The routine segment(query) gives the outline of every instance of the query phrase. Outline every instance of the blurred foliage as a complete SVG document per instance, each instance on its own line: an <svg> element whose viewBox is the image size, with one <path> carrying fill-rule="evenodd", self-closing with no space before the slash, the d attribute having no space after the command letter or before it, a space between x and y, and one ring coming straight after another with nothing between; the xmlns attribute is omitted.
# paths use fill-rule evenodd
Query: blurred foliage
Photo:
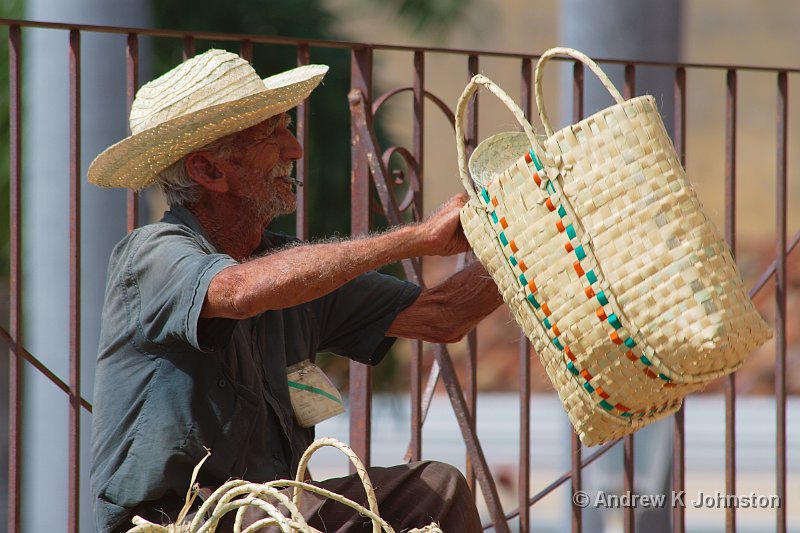
<svg viewBox="0 0 800 533"><path fill-rule="evenodd" d="M0 89L0 130L0 155L0 278L9 275L10 246L9 223L9 148L10 144L9 131L9 99L10 95L9 78L8 29L6 26L0 46ZM22 0L3 0L0 4L0 18L20 18L23 10Z"/></svg>
<svg viewBox="0 0 800 533"><path fill-rule="evenodd" d="M370 8L378 7L392 9L401 21L405 22L416 34L424 33L440 40L444 38L452 28L454 23L463 20L469 8L474 4L474 0L358 0L360 4Z"/></svg>

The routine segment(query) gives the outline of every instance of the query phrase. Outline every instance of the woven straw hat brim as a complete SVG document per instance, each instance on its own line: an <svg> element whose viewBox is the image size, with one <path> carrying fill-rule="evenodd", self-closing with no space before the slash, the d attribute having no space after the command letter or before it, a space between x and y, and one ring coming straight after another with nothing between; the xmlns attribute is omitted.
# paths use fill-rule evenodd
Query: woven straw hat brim
<svg viewBox="0 0 800 533"><path fill-rule="evenodd" d="M88 171L88 182L103 187L120 187L138 190L153 184L159 172L193 151L226 136L248 128L297 106L319 85L328 69L326 65L310 65L302 68L304 76L301 80L296 78L286 85L276 87L276 76L264 80L266 90L239 99L211 106L170 120L128 137L106 149L91 164Z"/></svg>

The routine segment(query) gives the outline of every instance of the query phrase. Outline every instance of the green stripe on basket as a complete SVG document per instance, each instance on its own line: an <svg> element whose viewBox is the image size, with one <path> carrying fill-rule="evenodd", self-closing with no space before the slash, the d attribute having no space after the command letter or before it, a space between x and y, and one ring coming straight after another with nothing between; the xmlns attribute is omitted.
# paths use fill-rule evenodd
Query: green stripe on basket
<svg viewBox="0 0 800 533"><path fill-rule="evenodd" d="M590 284L596 283L597 279L597 278L593 270L588 270L590 271L586 272L586 277Z"/></svg>
<svg viewBox="0 0 800 533"><path fill-rule="evenodd" d="M520 283L524 286L528 284L528 282L524 274L525 273L521 274L520 273L519 279Z"/></svg>
<svg viewBox="0 0 800 533"><path fill-rule="evenodd" d="M535 309L539 309L540 308L540 304L539 303L535 298L533 294L529 294L527 297L528 301L533 305Z"/></svg>
<svg viewBox="0 0 800 533"><path fill-rule="evenodd" d="M612 314L608 316L608 322L613 326L615 330L618 330L622 328L622 325L619 320L617 316L613 313Z"/></svg>
<svg viewBox="0 0 800 533"><path fill-rule="evenodd" d="M566 232L568 236L570 239L574 239L576 236L576 232L573 225L571 224L566 227Z"/></svg>
<svg viewBox="0 0 800 533"><path fill-rule="evenodd" d="M501 231L499 235L499 237L501 241L504 246L508 246L508 241L504 233L504 232Z"/></svg>
<svg viewBox="0 0 800 533"><path fill-rule="evenodd" d="M586 256L586 253L582 245L580 245L575 248L575 253L579 260L583 260Z"/></svg>
<svg viewBox="0 0 800 533"><path fill-rule="evenodd" d="M633 413L629 412L625 412L621 413L621 416L628 417L634 416L633 415Z"/></svg>
<svg viewBox="0 0 800 533"><path fill-rule="evenodd" d="M553 344L559 348L560 350L564 350L563 346L560 342L558 338L557 337L552 339Z"/></svg>
<svg viewBox="0 0 800 533"><path fill-rule="evenodd" d="M668 382L672 380L667 376L662 373L659 373L658 376L661 379Z"/></svg>
<svg viewBox="0 0 800 533"><path fill-rule="evenodd" d="M557 212L560 217L563 218L566 216L566 212L563 206L559 206Z"/></svg>
<svg viewBox="0 0 800 533"><path fill-rule="evenodd" d="M497 224L498 222L498 217L496 213L496 211L491 211L490 214L491 220L492 218L493 223Z"/></svg>
<svg viewBox="0 0 800 533"><path fill-rule="evenodd" d="M609 403L605 400L601 400L599 403L600 406L609 411L613 410L614 407Z"/></svg>
<svg viewBox="0 0 800 533"><path fill-rule="evenodd" d="M515 255L510 255L509 258L509 262L513 265L511 266L515 266L517 265L517 261L514 256Z"/></svg>
<svg viewBox="0 0 800 533"><path fill-rule="evenodd" d="M650 366L652 365L651 361L645 356L643 355L639 357L641 358L640 359L645 365Z"/></svg>
<svg viewBox="0 0 800 533"><path fill-rule="evenodd" d="M531 158L537 171L543 169L543 166L534 152L532 148L529 153L530 153Z"/></svg>
<svg viewBox="0 0 800 533"><path fill-rule="evenodd" d="M627 347L632 348L636 346L636 344L634 340L630 337L624 341L624 343Z"/></svg>
<svg viewBox="0 0 800 533"><path fill-rule="evenodd" d="M481 194L484 200L487 204L490 202L490 198L487 190L484 188L483 190L482 188Z"/></svg>
<svg viewBox="0 0 800 533"><path fill-rule="evenodd" d="M574 375L578 375L579 373L579 371L575 368L574 364L571 361L567 363L568 370L569 369Z"/></svg>
<svg viewBox="0 0 800 533"><path fill-rule="evenodd" d="M341 405L342 403L337 397L331 394L324 390L312 386L289 380L288 383L289 387L314 393L328 398Z"/></svg>
<svg viewBox="0 0 800 533"><path fill-rule="evenodd" d="M548 330L552 327L548 318L544 318L543 321L543 323Z"/></svg>
<svg viewBox="0 0 800 533"><path fill-rule="evenodd" d="M596 295L598 302L604 306L609 304L608 300L604 293L604 291L599 291Z"/></svg>
<svg viewBox="0 0 800 533"><path fill-rule="evenodd" d="M548 181L546 188L547 192L551 195L555 194L555 189L551 181Z"/></svg>
<svg viewBox="0 0 800 533"><path fill-rule="evenodd" d="M583 386L589 393L593 393L595 390L588 381L583 384Z"/></svg>

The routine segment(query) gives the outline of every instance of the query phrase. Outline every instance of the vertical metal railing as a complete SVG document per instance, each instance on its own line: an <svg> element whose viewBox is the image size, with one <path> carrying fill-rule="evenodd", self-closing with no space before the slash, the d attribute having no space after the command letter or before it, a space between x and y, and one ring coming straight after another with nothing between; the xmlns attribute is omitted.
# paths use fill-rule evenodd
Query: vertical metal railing
<svg viewBox="0 0 800 533"><path fill-rule="evenodd" d="M577 493L582 490L582 445L576 433L572 432L570 437L571 443L571 489L572 493L571 504L571 520L573 533L581 533L583 526L583 518L582 507L578 504ZM576 61L573 65L573 79L572 86L573 90L572 95L573 100L572 111L572 121L577 122L584 118L584 67L583 63Z"/></svg>
<svg viewBox="0 0 800 533"><path fill-rule="evenodd" d="M678 67L675 72L674 85L674 112L675 116L673 137L675 148L679 159L685 169L686 161L686 70L682 67ZM674 414L673 453L672 488L674 494L682 494L685 489L685 404ZM673 509L673 531L677 533L683 533L685 529L685 511L682 505L675 505Z"/></svg>
<svg viewBox="0 0 800 533"><path fill-rule="evenodd" d="M70 308L69 331L69 434L68 529L71 533L78 531L80 502L80 400L81 394L80 379L81 375L80 354L81 341L80 337L81 319L81 275L81 230L80 195L82 179L81 168L81 138L80 103L81 93L80 30L72 29L69 33L69 68L70 192L70 212L69 275L70 279L69 302Z"/></svg>
<svg viewBox="0 0 800 533"><path fill-rule="evenodd" d="M370 466L371 424L371 369L365 365L351 361L349 391L351 416L350 417L350 445L366 465ZM351 232L354 237L367 234L370 229L370 192L371 188L369 163L361 158L354 148L351 164ZM367 46L352 49L351 55L351 90L361 92L368 103L372 101L372 49ZM360 134L353 128L350 133L354 139Z"/></svg>
<svg viewBox="0 0 800 533"><path fill-rule="evenodd" d="M787 200L788 96L788 81L786 72L780 71L777 78L777 118L776 189L776 281L775 301L776 305L775 330L775 348L776 352L775 373L776 431L776 493L782 504L776 510L776 531L783 533L787 530L786 500L787 492L786 435L786 324L787 294L786 248L787 238Z"/></svg>
<svg viewBox="0 0 800 533"><path fill-rule="evenodd" d="M530 342L524 333L520 329L519 352L519 385L520 419L518 477L519 533L530 533L531 512L527 502L530 497L530 452L531 386L531 347ZM521 94L520 101L523 114L530 120L532 109L532 77L533 67L531 58L523 58L520 72L521 84Z"/></svg>
<svg viewBox="0 0 800 533"><path fill-rule="evenodd" d="M306 100L297 106L296 117L296 136L303 150L303 156L296 166L296 175L299 185L296 189L297 206L296 219L296 237L307 241L309 237L308 216L309 186L308 180L309 172L309 159L306 154L310 144L310 101ZM297 66L310 65L310 49L308 44L302 43L297 46Z"/></svg>
<svg viewBox="0 0 800 533"><path fill-rule="evenodd" d="M725 150L725 237L735 259L736 247L736 149L737 127L737 74L735 70L728 70L726 74ZM736 374L732 373L725 378L724 396L725 400L725 494L730 495L736 495ZM726 531L736 531L736 509L733 505L726 509Z"/></svg>
<svg viewBox="0 0 800 533"><path fill-rule="evenodd" d="M22 334L22 191L21 153L22 125L21 119L22 99L21 59L22 55L21 30L20 25L11 25L9 29L9 172L10 186L9 190L10 214L10 298L9 302L10 318L9 328L12 342L9 349L9 450L8 463L9 467L8 506L8 531L15 532L19 530L20 520L20 499L22 450L21 446L22 416L21 408L23 369L24 363L20 353Z"/></svg>

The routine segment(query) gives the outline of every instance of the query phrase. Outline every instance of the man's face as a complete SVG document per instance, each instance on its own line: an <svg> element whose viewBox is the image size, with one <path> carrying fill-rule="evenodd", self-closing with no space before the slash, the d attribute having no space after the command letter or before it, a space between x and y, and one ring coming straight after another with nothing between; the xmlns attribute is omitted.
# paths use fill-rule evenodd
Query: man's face
<svg viewBox="0 0 800 533"><path fill-rule="evenodd" d="M283 178L290 178L295 160L303 155L302 147L288 128L290 121L288 115L284 114L274 119L270 119L236 134L230 154L226 159L226 170L229 176L230 192L242 200L242 206L265 223L280 215L293 212L296 207L296 200L291 182Z"/></svg>

